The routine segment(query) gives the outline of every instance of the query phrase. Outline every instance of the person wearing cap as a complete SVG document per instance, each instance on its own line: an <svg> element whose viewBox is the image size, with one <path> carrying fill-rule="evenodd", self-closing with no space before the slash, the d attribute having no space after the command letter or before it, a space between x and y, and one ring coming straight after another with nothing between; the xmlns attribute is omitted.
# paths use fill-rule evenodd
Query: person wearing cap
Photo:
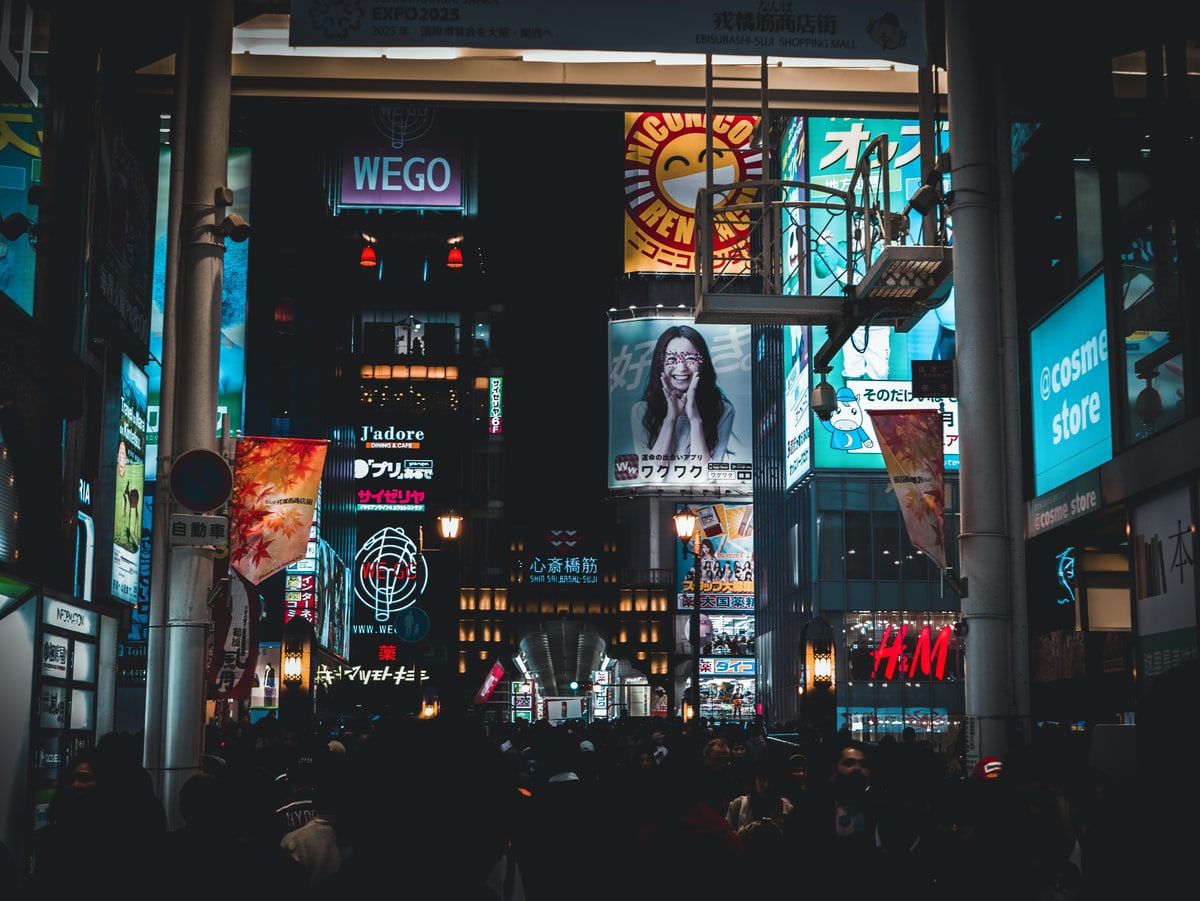
<svg viewBox="0 0 1200 901"><path fill-rule="evenodd" d="M1001 759L996 757L984 757L979 760L972 771L972 777L989 781L999 779L1001 775L1003 767L1003 763Z"/></svg>
<svg viewBox="0 0 1200 901"><path fill-rule="evenodd" d="M785 792L790 796L797 795L804 792L807 787L807 779L809 762L807 756L801 753L794 753L788 759L787 786Z"/></svg>
<svg viewBox="0 0 1200 901"><path fill-rule="evenodd" d="M651 754L656 764L663 764L667 762L670 751L666 743L666 738L665 733L660 730L652 733L651 738L652 741Z"/></svg>

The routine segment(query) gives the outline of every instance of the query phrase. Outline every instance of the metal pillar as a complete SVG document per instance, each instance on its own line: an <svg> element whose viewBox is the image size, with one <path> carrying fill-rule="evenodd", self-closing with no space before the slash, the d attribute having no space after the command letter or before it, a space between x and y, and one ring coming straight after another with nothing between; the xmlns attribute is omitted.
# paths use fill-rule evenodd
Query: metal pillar
<svg viewBox="0 0 1200 901"><path fill-rule="evenodd" d="M968 585L961 612L967 625L965 697L968 765L985 756L1005 756L1028 715L1028 668L1023 656L1028 637L1016 633L1025 620L1021 502L1018 364L1011 259L999 225L1002 218L1000 180L1007 178L1007 128L993 86L999 82L999 65L971 4L950 3L945 6L950 130L952 145L954 252L960 433L972 436L960 449L961 522L960 543L961 568Z"/></svg>
<svg viewBox="0 0 1200 901"><path fill-rule="evenodd" d="M154 778L155 794L164 798L163 771L163 731L167 604L167 580L170 506L169 477L174 458L174 438L176 379L177 298L179 290L180 239L178 210L182 207L184 162L187 131L189 49L187 40L181 40L176 56L176 106L173 120L170 170L165 270L162 350L158 427L157 470L153 503L148 625L147 679L144 734L144 765Z"/></svg>
<svg viewBox="0 0 1200 901"><path fill-rule="evenodd" d="M221 194L227 181L233 15L233 0L189 4L181 58L187 68L178 75L186 81L184 181L178 205L170 209L170 221L178 223L180 246L178 314L172 334L175 357L163 359L164 391L169 383L175 394L163 401L173 406L174 429L167 450L217 449L216 424L224 239L215 229L223 218L226 203ZM147 713L146 757L159 765L155 777L172 827L182 825L177 796L184 781L202 768L207 634L209 626L208 598L213 584L213 550L186 547L167 549L166 596L151 599L152 606L167 604L163 637L150 645L149 671L157 681L153 693L162 710ZM159 520L168 514L156 507Z"/></svg>

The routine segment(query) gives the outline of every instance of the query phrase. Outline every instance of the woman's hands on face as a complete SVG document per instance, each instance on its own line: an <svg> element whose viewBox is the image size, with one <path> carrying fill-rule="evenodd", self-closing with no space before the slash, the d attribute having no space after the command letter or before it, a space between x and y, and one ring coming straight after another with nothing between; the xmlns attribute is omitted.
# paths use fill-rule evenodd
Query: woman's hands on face
<svg viewBox="0 0 1200 901"><path fill-rule="evenodd" d="M664 396L667 404L669 421L672 421L685 413L685 409L688 394L694 393L695 379L694 377L687 390L681 392L674 387L668 374L664 371L660 377Z"/></svg>
<svg viewBox="0 0 1200 901"><path fill-rule="evenodd" d="M696 419L699 415L697 404L697 393L701 374L697 371L692 374L686 388L681 391L674 388L667 373L662 373L661 380L664 396L667 402L669 416L673 419L685 414L691 419Z"/></svg>
<svg viewBox="0 0 1200 901"><path fill-rule="evenodd" d="M699 415L697 404L697 395L700 378L700 372L697 370L693 375L684 394L684 412L692 421L698 421Z"/></svg>

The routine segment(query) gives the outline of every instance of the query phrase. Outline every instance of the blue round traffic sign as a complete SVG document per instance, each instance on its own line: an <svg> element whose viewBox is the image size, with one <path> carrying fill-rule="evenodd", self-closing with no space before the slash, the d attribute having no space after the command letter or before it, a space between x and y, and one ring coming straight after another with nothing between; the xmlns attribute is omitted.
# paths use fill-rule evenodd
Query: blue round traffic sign
<svg viewBox="0 0 1200 901"><path fill-rule="evenodd" d="M233 473L227 461L217 452L205 449L193 449L181 454L172 465L169 480L172 497L183 506L197 513L214 512L230 498L233 485Z"/></svg>

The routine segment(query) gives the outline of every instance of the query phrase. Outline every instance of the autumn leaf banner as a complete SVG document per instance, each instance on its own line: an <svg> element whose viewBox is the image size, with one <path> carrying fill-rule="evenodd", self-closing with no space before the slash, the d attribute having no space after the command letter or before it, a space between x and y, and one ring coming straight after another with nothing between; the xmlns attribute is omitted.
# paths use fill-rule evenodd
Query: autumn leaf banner
<svg viewBox="0 0 1200 901"><path fill-rule="evenodd" d="M876 410L868 411L909 536L913 544L931 558L941 570L945 570L943 419L941 411L934 409Z"/></svg>
<svg viewBox="0 0 1200 901"><path fill-rule="evenodd" d="M256 585L305 555L328 444L326 440L251 436L239 439L235 461L231 516L230 555L231 567L252 584Z"/></svg>

